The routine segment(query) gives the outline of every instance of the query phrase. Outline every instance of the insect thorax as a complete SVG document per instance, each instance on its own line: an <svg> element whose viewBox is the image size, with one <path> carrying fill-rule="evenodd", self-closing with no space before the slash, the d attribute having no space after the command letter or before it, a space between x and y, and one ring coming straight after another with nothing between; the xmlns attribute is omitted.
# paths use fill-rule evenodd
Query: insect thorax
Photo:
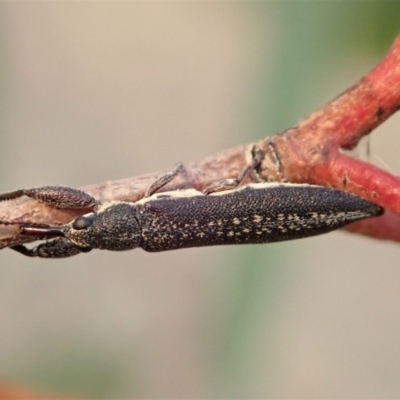
<svg viewBox="0 0 400 400"><path fill-rule="evenodd" d="M103 205L94 213L86 214L84 217L92 219L92 225L85 229L74 229L73 222L69 225L68 229L65 234L67 238L79 246L84 247L89 247L114 251L130 250L140 246L141 238L141 229L137 217L137 206L131 203L119 202L110 202Z"/></svg>

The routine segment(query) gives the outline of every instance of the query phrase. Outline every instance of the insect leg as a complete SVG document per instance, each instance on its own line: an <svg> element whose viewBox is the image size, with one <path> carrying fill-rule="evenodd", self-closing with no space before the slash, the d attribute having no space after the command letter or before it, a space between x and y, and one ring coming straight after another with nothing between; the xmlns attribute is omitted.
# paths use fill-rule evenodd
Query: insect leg
<svg viewBox="0 0 400 400"><path fill-rule="evenodd" d="M182 163L178 163L175 167L171 172L166 173L158 178L157 180L153 182L146 192L144 196L144 198L149 197L159 190L161 188L170 182L178 175L180 171L182 171L184 167Z"/></svg>
<svg viewBox="0 0 400 400"><path fill-rule="evenodd" d="M206 195L213 193L227 190L234 189L240 185L240 184L250 171L255 169L260 163L264 154L260 151L256 151L254 146L252 152L252 159L251 163L242 170L236 179L226 179L215 182L206 188L203 192Z"/></svg>
<svg viewBox="0 0 400 400"><path fill-rule="evenodd" d="M23 245L19 245L11 246L10 248L24 255L29 257L50 258L64 258L73 256L81 253L82 252L89 252L92 248L82 248L77 246L73 244L65 238L56 238L58 239L51 240L31 249L28 248Z"/></svg>
<svg viewBox="0 0 400 400"><path fill-rule="evenodd" d="M36 200L40 201L57 208L94 208L100 203L88 194L78 189L62 186L44 186L31 189L22 189L0 195L0 201L11 200L20 197L24 195Z"/></svg>

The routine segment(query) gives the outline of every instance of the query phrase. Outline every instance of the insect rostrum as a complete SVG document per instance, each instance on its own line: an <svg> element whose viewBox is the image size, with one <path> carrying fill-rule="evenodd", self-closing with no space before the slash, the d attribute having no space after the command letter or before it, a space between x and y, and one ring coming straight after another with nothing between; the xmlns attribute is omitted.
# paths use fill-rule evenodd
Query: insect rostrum
<svg viewBox="0 0 400 400"><path fill-rule="evenodd" d="M183 248L230 244L267 243L302 238L326 233L358 220L381 215L384 210L376 205L351 194L334 189L311 185L295 184L259 183L207 195L193 190L184 190L150 195L135 203L115 202L100 204L87 194L76 189L55 186L15 192L0 196L0 200L7 200L24 194L46 202L56 207L63 207L66 201L71 208L71 201L92 207L94 211L77 218L64 226L56 227L38 227L33 224L21 224L20 233L39 239L57 238L48 241L30 250L21 244L11 248L32 257L56 258L67 257L94 249L100 249L118 251L133 249L139 247L150 252L156 252Z"/></svg>

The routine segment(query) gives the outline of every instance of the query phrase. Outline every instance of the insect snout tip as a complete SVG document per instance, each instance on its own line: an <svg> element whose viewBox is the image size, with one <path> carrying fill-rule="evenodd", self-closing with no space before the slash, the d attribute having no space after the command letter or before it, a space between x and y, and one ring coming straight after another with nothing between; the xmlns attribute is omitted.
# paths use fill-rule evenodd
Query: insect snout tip
<svg viewBox="0 0 400 400"><path fill-rule="evenodd" d="M36 227L20 225L20 232L22 235L33 236L43 238L45 238L64 237L65 235L61 227Z"/></svg>

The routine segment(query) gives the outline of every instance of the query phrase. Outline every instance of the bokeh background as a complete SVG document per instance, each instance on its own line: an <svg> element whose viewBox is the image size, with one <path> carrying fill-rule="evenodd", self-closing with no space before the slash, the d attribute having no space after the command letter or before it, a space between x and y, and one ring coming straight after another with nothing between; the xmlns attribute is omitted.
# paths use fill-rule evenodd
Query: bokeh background
<svg viewBox="0 0 400 400"><path fill-rule="evenodd" d="M101 398L400 398L400 246L336 231L326 236L278 244L197 249L151 254L138 250L119 254L96 251L74 258L56 261L29 259L6 249L0 252L0 380L43 391ZM400 2L312 2L1 2L0 9L0 191L50 184L79 186L161 170L169 170L177 161L190 162L242 143L253 141L293 125L354 83L381 59L400 30ZM400 118L395 115L374 133L370 143L372 162L395 173L400 171L399 138Z"/></svg>

